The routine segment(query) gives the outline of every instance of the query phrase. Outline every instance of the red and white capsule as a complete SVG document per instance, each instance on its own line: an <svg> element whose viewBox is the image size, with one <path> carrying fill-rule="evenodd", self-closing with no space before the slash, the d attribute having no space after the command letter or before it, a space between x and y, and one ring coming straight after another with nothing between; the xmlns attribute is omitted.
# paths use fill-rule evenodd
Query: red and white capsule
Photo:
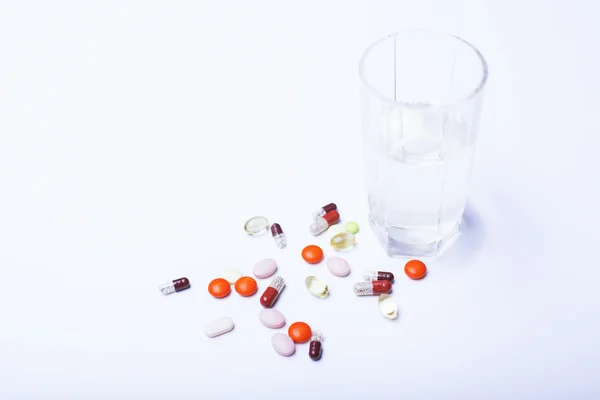
<svg viewBox="0 0 600 400"><path fill-rule="evenodd" d="M309 230L312 235L316 236L326 231L330 226L335 224L339 222L340 216L336 210L328 211L323 217L317 217L314 222L310 225Z"/></svg>
<svg viewBox="0 0 600 400"><path fill-rule="evenodd" d="M271 232L277 246L281 249L285 248L287 244L287 243L285 235L282 230L281 227L278 223L275 223L271 225Z"/></svg>
<svg viewBox="0 0 600 400"><path fill-rule="evenodd" d="M159 290L165 295L167 295L187 289L190 287L190 282L187 278L183 277L163 284L159 286Z"/></svg>
<svg viewBox="0 0 600 400"><path fill-rule="evenodd" d="M321 208L317 211L313 213L313 219L324 216L327 213L334 210L337 210L337 205L334 203L329 203Z"/></svg>
<svg viewBox="0 0 600 400"><path fill-rule="evenodd" d="M353 288L354 293L358 296L375 295L385 294L390 293L392 289L392 285L390 281L384 280L378 280L376 281L369 281L356 283Z"/></svg>
<svg viewBox="0 0 600 400"><path fill-rule="evenodd" d="M263 294L260 299L260 303L263 307L267 308L271 308L275 303L285 285L285 282L283 278L279 276L275 276L271 281L269 285Z"/></svg>

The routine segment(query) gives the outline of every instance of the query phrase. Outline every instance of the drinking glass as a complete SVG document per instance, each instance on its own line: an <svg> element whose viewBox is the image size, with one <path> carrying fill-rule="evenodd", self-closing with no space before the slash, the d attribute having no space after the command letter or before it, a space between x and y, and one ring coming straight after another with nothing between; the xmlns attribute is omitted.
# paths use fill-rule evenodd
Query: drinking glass
<svg viewBox="0 0 600 400"><path fill-rule="evenodd" d="M461 38L448 34L428 31L416 30L391 34L372 44L360 59L359 72L361 83L361 111L365 172L371 227L390 257L409 256L437 257L452 244L459 235L468 192L468 182L472 169L485 85L488 77L487 63L481 53L473 46Z"/></svg>

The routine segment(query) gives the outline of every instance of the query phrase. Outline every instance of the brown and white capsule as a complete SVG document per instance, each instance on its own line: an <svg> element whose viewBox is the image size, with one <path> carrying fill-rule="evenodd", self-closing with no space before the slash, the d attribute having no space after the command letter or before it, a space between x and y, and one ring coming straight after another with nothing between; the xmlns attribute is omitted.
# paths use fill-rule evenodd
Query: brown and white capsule
<svg viewBox="0 0 600 400"><path fill-rule="evenodd" d="M187 289L190 287L190 282L187 278L183 277L163 284L159 286L159 290L165 295L167 295Z"/></svg>
<svg viewBox="0 0 600 400"><path fill-rule="evenodd" d="M283 232L281 226L277 223L275 223L271 225L271 232L277 246L281 249L285 248L287 244L286 238L284 233Z"/></svg>

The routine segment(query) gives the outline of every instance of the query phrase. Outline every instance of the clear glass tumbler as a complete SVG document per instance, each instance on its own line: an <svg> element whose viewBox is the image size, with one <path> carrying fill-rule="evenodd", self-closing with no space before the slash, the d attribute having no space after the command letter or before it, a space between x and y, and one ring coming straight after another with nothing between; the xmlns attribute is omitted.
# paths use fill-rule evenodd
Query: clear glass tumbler
<svg viewBox="0 0 600 400"><path fill-rule="evenodd" d="M487 63L481 53L469 43L452 35L427 31L407 31L389 35L371 45L365 52L360 61L362 127L366 184L371 224L373 229L389 256L407 256L438 257L458 236L467 199L468 183L472 168L484 90L488 75Z"/></svg>

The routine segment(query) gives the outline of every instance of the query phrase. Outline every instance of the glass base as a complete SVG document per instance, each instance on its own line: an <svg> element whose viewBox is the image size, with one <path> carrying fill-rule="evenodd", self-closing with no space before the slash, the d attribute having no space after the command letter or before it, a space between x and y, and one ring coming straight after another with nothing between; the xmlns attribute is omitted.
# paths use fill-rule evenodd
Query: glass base
<svg viewBox="0 0 600 400"><path fill-rule="evenodd" d="M460 228L462 220L457 221L454 228L445 236L432 241L426 238L431 238L431 231L423 231L394 227L382 227L378 225L370 214L369 219L370 225L378 240L390 257L398 258L403 257L414 257L431 258L435 259L441 255L456 241L460 234ZM412 237L413 241L405 240ZM420 238L425 240L419 240Z"/></svg>

